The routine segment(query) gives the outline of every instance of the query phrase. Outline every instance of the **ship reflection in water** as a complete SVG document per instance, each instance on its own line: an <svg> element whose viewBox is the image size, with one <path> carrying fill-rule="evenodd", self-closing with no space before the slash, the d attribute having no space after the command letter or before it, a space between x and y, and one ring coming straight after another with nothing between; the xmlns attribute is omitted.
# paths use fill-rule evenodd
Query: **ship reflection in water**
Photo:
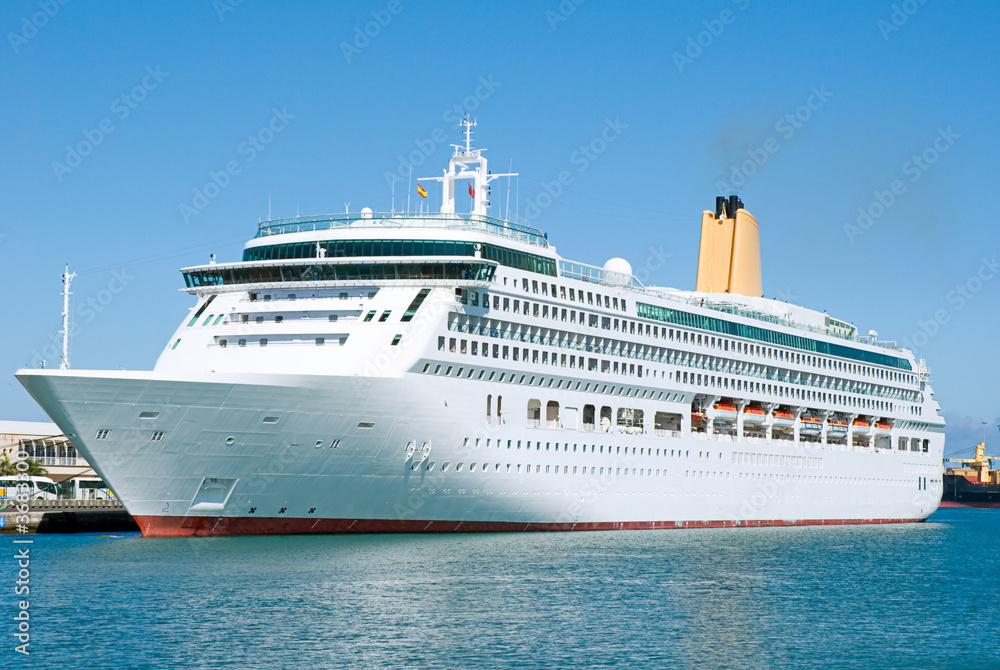
<svg viewBox="0 0 1000 670"><path fill-rule="evenodd" d="M1000 535L1000 511L940 510L925 524L757 529L630 532L182 538L142 541L137 533L120 540L86 535L49 536L31 580L45 586L31 601L40 618L39 648L31 651L37 666L90 667L148 667L558 668L834 668L995 667L997 645L980 644L1000 630L1000 584L986 576L1000 575L1000 554L986 538ZM976 583L977 597L956 602L939 594L955 593Z"/></svg>

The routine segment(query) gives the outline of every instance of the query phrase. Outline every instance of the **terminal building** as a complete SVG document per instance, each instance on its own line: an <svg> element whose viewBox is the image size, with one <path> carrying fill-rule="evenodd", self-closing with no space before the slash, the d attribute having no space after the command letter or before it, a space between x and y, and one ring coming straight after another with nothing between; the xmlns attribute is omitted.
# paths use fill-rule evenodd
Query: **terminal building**
<svg viewBox="0 0 1000 670"><path fill-rule="evenodd" d="M32 497L46 499L66 498L71 499L114 499L114 495L69 440L53 422L0 421L0 459L7 458L12 464L17 462L19 453L26 452L28 458L35 459L46 472L32 478ZM13 498L12 476L0 474L0 498Z"/></svg>

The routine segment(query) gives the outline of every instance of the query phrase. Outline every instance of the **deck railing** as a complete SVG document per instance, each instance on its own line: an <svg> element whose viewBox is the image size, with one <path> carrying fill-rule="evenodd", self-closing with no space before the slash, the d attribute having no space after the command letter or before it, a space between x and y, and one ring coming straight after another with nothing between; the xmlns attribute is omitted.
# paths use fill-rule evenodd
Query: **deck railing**
<svg viewBox="0 0 1000 670"><path fill-rule="evenodd" d="M334 229L344 227L367 228L419 228L474 229L493 235L545 248L549 246L546 237L541 231L532 227L486 216L463 213L406 213L364 212L288 218L271 220L260 223L257 238L280 234Z"/></svg>

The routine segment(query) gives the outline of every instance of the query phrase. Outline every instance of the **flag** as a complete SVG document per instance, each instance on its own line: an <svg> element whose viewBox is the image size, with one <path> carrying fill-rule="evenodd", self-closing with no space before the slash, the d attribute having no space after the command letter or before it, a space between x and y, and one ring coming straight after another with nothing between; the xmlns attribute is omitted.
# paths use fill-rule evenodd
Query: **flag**
<svg viewBox="0 0 1000 670"><path fill-rule="evenodd" d="M475 196L475 192L471 184L470 184L468 188L470 197L474 198Z"/></svg>
<svg viewBox="0 0 1000 670"><path fill-rule="evenodd" d="M418 184L418 193L421 197L426 198L427 198L427 191L421 186L423 185Z"/></svg>

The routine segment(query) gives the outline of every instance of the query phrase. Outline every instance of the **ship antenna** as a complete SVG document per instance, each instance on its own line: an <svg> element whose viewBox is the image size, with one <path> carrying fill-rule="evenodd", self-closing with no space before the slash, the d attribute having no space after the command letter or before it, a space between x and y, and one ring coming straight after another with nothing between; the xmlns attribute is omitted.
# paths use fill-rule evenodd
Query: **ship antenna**
<svg viewBox="0 0 1000 670"><path fill-rule="evenodd" d="M504 218L509 222L509 206L510 184L510 176L508 176L508 182L506 200L505 214ZM511 157L509 167L509 174L512 169L512 159Z"/></svg>
<svg viewBox="0 0 1000 670"><path fill-rule="evenodd" d="M477 125L476 120L470 122L467 115L465 119L462 123L465 127L466 140L465 145L465 154L467 155L471 154L472 128Z"/></svg>
<svg viewBox="0 0 1000 670"><path fill-rule="evenodd" d="M409 213L410 211L410 202L412 182L412 162L409 167L408 187L407 192L407 203L406 212Z"/></svg>
<svg viewBox="0 0 1000 670"><path fill-rule="evenodd" d="M69 323L69 301L71 281L77 276L76 273L69 273L68 264L65 267L65 271L62 276L63 290L61 294L63 297L63 326L61 332L63 336L63 347L60 365L60 369L64 370L69 369L69 336L70 332Z"/></svg>
<svg viewBox="0 0 1000 670"><path fill-rule="evenodd" d="M516 182L516 195L515 199L516 203L516 208L515 223L519 223L518 218L519 220L519 176Z"/></svg>

